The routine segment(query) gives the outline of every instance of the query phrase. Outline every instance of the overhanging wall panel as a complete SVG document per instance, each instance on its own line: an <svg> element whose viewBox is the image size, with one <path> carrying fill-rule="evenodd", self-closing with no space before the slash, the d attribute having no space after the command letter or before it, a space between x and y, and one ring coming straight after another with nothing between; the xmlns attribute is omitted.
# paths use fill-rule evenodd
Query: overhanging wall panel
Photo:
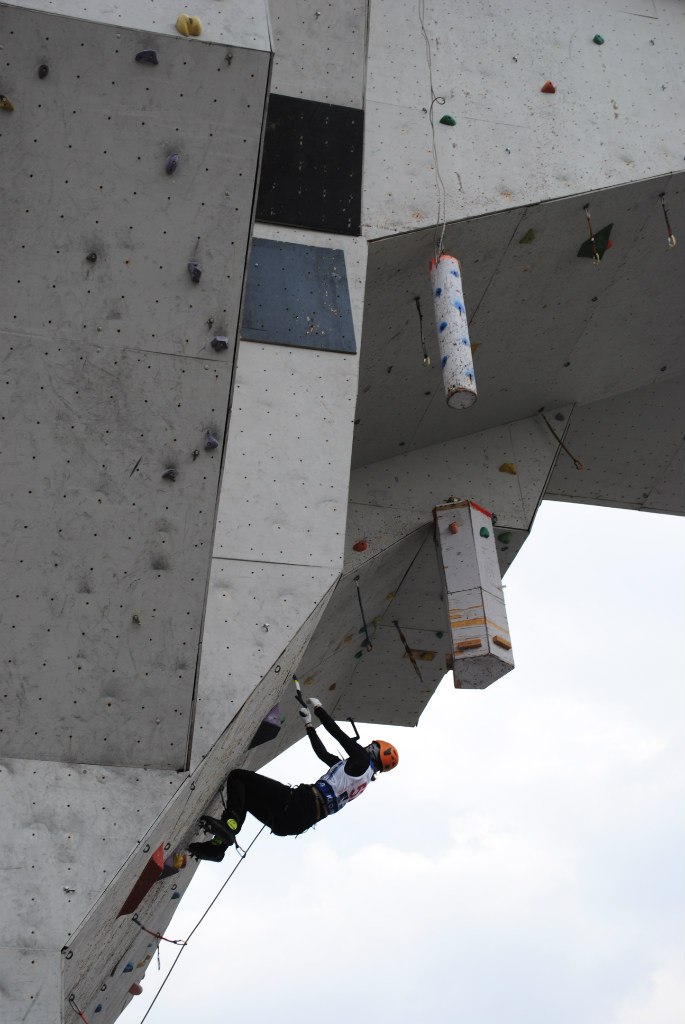
<svg viewBox="0 0 685 1024"><path fill-rule="evenodd" d="M230 368L224 364L73 343L46 348L44 343L17 338L3 362L2 501L0 533L6 554L0 603L5 663L0 749L5 756L32 756L57 760L179 768L184 765L222 450L205 451L203 441L208 427L221 437L230 386ZM162 478L170 466L176 470L176 481Z"/></svg>

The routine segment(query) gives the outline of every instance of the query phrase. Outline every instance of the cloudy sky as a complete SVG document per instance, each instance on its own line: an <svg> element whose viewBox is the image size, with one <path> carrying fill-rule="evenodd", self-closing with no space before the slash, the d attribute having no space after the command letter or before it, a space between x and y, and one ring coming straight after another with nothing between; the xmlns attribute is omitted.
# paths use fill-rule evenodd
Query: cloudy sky
<svg viewBox="0 0 685 1024"><path fill-rule="evenodd" d="M446 676L416 729L359 727L365 740L379 732L400 749L400 766L342 812L296 840L262 834L183 954L147 1019L148 1024L184 1024L201 1020L346 1024L352 1019L479 1024L681 1024L685 1017L685 558L684 520L626 511L544 503L530 538L504 581L517 669L485 691L460 692ZM187 936L235 863L233 854L221 865L202 865L169 929L171 937ZM324 770L304 740L264 770L286 782L313 781ZM161 974L152 963L139 996L120 1019L125 1024L139 1024L177 952L164 943ZM244 828L245 846L258 829Z"/></svg>

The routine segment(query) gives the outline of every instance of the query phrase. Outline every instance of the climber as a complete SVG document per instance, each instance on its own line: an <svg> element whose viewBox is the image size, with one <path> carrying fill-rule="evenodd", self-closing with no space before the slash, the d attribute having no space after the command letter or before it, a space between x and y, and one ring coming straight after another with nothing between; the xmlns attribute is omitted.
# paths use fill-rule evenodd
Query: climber
<svg viewBox="0 0 685 1024"><path fill-rule="evenodd" d="M362 793L378 772L387 772L398 764L398 753L393 745L376 739L365 747L344 733L323 708L319 700L311 697L306 703L300 698L301 705L299 712L314 752L330 768L315 784L302 784L294 788L252 771L237 769L230 773L227 780L227 804L220 820L204 816L201 820L216 838L206 842L189 844L189 853L199 860L222 861L227 848L234 843L248 811L277 835L299 835L330 814L335 813ZM327 751L312 722L312 710L329 734L343 746L347 756L343 761Z"/></svg>

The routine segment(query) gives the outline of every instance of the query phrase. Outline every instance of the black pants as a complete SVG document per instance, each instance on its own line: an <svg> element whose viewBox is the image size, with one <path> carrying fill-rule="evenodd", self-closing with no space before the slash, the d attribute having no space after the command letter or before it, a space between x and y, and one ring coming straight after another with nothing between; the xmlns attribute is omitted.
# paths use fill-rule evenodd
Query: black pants
<svg viewBox="0 0 685 1024"><path fill-rule="evenodd" d="M303 785L291 788L275 780L244 769L236 769L229 774L227 781L227 815L236 819L241 828L248 811L277 835L298 835L315 824L319 816L318 808L311 786Z"/></svg>

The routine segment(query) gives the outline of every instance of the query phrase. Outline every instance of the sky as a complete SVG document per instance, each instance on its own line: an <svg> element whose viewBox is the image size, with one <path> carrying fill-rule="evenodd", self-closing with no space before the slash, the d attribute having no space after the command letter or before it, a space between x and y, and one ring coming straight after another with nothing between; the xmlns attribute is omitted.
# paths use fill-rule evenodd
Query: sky
<svg viewBox="0 0 685 1024"><path fill-rule="evenodd" d="M447 675L414 729L357 725L365 742L378 735L397 745L401 763L345 809L299 838L279 838L264 830L185 950L148 1016L147 1024L187 1024L198 1020L346 1024L352 1019L489 1024L683 1024L685 1009L685 522L677 517L544 502L530 537L504 580L516 669L483 691L457 691ZM233 850L222 865L202 864L167 931L175 939L189 934L237 861ZM312 782L325 770L304 739L261 771L288 783ZM176 955L176 949L162 942L162 972L152 962L143 989L119 1021L139 1024ZM259 829L256 823L242 829L244 847Z"/></svg>

